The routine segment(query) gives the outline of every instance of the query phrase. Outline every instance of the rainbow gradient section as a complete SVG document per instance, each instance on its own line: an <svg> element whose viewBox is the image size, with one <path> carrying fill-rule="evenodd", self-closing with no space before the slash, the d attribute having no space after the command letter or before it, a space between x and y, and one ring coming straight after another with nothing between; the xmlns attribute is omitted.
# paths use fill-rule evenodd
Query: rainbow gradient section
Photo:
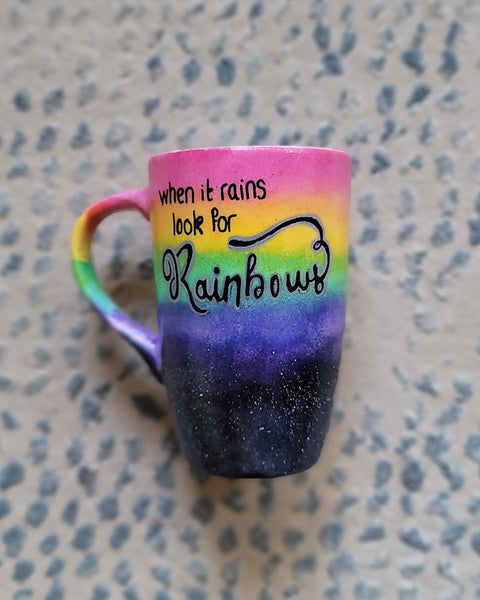
<svg viewBox="0 0 480 600"><path fill-rule="evenodd" d="M276 476L301 471L312 465L319 456L328 427L339 366L344 325L348 254L348 222L350 199L350 157L344 152L328 149L265 146L186 150L156 155L149 161L149 186L102 200L79 218L72 242L73 268L80 286L103 316L142 353L157 377L164 381L174 408L183 448L193 468L230 477ZM91 236L100 221L111 212L134 208L152 222L155 278L158 304L159 335L134 322L103 291L92 267L90 255Z"/></svg>

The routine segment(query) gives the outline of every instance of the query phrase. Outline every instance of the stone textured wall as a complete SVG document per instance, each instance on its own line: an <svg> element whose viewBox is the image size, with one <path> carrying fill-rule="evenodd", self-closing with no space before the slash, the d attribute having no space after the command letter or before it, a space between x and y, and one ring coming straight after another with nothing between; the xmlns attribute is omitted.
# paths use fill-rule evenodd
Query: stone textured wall
<svg viewBox="0 0 480 600"><path fill-rule="evenodd" d="M480 241L479 52L480 6L478 0L345 2L276 0L236 1L139 0L103 1L3 0L0 9L0 538L0 585L2 599L276 600L283 598L446 600L480 597L480 412L478 401L480 355L479 276ZM107 328L78 293L69 268L69 237L81 209L109 192L146 184L146 161L152 153L179 148L233 144L292 144L344 148L353 155L350 280L344 354L332 428L320 462L306 474L269 481L202 480L192 474L180 453L166 396L131 349ZM120 215L103 226L95 247L97 268L107 288L122 305L153 327L155 321L149 227L139 216Z"/></svg>

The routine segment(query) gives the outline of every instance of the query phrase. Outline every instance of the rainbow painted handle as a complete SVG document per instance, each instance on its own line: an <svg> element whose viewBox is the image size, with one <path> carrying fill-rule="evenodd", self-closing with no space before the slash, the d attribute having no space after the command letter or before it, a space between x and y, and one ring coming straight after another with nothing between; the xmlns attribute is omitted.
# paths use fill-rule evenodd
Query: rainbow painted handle
<svg viewBox="0 0 480 600"><path fill-rule="evenodd" d="M137 210L148 220L150 220L150 204L148 188L140 188L122 192L103 199L87 209L79 218L74 229L72 240L72 266L75 277L82 291L89 299L106 321L139 351L157 378L161 380L160 371L159 335L135 321L116 305L103 289L99 282L92 263L91 250L91 243L94 232L98 226L105 218L114 213L127 210Z"/></svg>

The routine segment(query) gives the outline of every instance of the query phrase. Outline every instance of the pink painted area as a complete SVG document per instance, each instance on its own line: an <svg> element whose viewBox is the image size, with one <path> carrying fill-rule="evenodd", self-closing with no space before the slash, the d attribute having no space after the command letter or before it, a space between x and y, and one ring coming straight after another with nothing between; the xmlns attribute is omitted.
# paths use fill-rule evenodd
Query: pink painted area
<svg viewBox="0 0 480 600"><path fill-rule="evenodd" d="M348 153L337 150L310 147L238 146L174 151L153 156L149 162L150 187L161 189L171 184L176 187L185 187L189 185L198 190L208 176L212 186L218 190L224 182L238 182L242 179L265 179L269 196L292 192L298 195L308 195L313 193L334 194L339 200L348 204L350 191L350 172L351 162Z"/></svg>

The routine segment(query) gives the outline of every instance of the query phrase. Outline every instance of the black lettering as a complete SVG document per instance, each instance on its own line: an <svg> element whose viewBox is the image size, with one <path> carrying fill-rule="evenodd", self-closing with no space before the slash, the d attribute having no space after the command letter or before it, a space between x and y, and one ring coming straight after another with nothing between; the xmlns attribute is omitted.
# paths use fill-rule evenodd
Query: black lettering
<svg viewBox="0 0 480 600"><path fill-rule="evenodd" d="M185 203L188 203L189 201L189 194L190 196L190 200L193 205L194 201L194 198L195 196L193 187L189 186L187 187L186 187L184 191L185 193Z"/></svg>
<svg viewBox="0 0 480 600"><path fill-rule="evenodd" d="M247 200L251 198L251 197L256 198L257 196L256 189L256 185L254 181L252 180L248 180L246 184L246 196ZM250 185L252 189L252 195L250 195L249 188Z"/></svg>
<svg viewBox="0 0 480 600"><path fill-rule="evenodd" d="M185 295L192 310L200 314L205 314L209 311L202 303L232 304L237 310L241 307L243 299L260 300L267 292L274 300L282 293L310 293L318 296L325 291L325 282L330 266L330 248L323 235L323 227L315 215L298 215L278 223L255 236L228 239L228 247L232 250L260 245L287 227L301 223L313 225L320 236L310 246L315 255L323 250L324 256L319 263L313 262L307 270L300 269L282 274L274 273L267 279L258 268L258 256L252 252L246 256L244 273L223 274L219 265L213 266L211 275L207 277L198 277L193 282L189 281L195 256L195 247L189 240L176 249L166 248L162 257L163 276L167 284L169 297L174 302L178 302L181 296ZM193 211L192 218L178 218L172 211L172 220L175 236L182 232L187 235L199 233L203 234L201 227L204 218ZM222 216L216 207L211 207L212 230L222 232L230 228L231 221L236 215Z"/></svg>
<svg viewBox="0 0 480 600"><path fill-rule="evenodd" d="M210 201L214 200L213 199L213 195L214 188L210 186L210 183L208 178L207 177L206 184L207 200Z"/></svg>
<svg viewBox="0 0 480 600"><path fill-rule="evenodd" d="M256 187L262 192L262 195L258 194L257 195L258 200L262 200L266 197L267 193L266 188L266 183L264 179L258 179L256 183Z"/></svg>
<svg viewBox="0 0 480 600"><path fill-rule="evenodd" d="M214 206L211 210L212 228L212 232L215 232L216 230L217 218L219 214L219 210L215 207Z"/></svg>
<svg viewBox="0 0 480 600"><path fill-rule="evenodd" d="M201 215L197 215L195 210L193 210L192 219L188 218L176 217L172 211L173 231L174 236L183 234L188 235L193 234L195 237L198 234L203 235L202 225L204 221L204 217Z"/></svg>
<svg viewBox="0 0 480 600"><path fill-rule="evenodd" d="M228 224L227 220L224 216L220 216L218 224L218 227L219 231L223 233L224 232L227 230L227 226Z"/></svg>
<svg viewBox="0 0 480 600"><path fill-rule="evenodd" d="M206 278L197 278L195 282L195 293L198 299L201 300L211 300L211 298L207 290L207 282Z"/></svg>
<svg viewBox="0 0 480 600"><path fill-rule="evenodd" d="M239 200L239 198L237 194L237 190L236 185L235 183L231 183L228 187L228 195L231 200Z"/></svg>
<svg viewBox="0 0 480 600"><path fill-rule="evenodd" d="M181 235L183 231L183 224L181 218L178 218L176 222L176 229L177 235Z"/></svg>
<svg viewBox="0 0 480 600"><path fill-rule="evenodd" d="M162 259L162 269L165 280L169 286L169 295L172 301L177 302L179 298L181 286L183 287L188 299L190 305L194 311L200 314L204 314L209 311L197 305L193 294L188 283L187 278L193 262L194 254L194 247L192 243L187 241L178 248L175 253L170 247L164 251ZM181 273L179 268L181 255L185 253L186 255L185 261Z"/></svg>
<svg viewBox="0 0 480 600"><path fill-rule="evenodd" d="M168 204L168 190L166 189L164 190L158 190L159 197L161 202L162 206Z"/></svg>
<svg viewBox="0 0 480 600"><path fill-rule="evenodd" d="M280 278L278 274L275 273L271 276L270 281L270 292L273 298L277 298L280 292Z"/></svg>
<svg viewBox="0 0 480 600"><path fill-rule="evenodd" d="M287 290L289 293L293 293L298 290L302 293L304 293L308 290L310 282L308 277L309 273L308 269L305 274L305 280L304 284L301 280L301 274L300 270L296 270L295 275L295 279L292 283L292 276L288 271L286 274L285 281Z"/></svg>
<svg viewBox="0 0 480 600"><path fill-rule="evenodd" d="M190 201L193 205L194 201L194 196L195 196L193 187L189 186L185 188L182 187L176 188L169 182L169 187L163 190L158 190L159 197L161 202L162 206L170 204L186 204ZM203 198L203 189L202 192L202 200Z"/></svg>
<svg viewBox="0 0 480 600"><path fill-rule="evenodd" d="M227 183L223 183L221 187L221 200L224 201L225 197L225 188L229 185L228 182Z"/></svg>
<svg viewBox="0 0 480 600"><path fill-rule="evenodd" d="M216 275L213 279L213 287L211 293L212 299L219 303L222 302L222 298L219 293L219 281ZM217 276L218 275L220 271L221 270L217 267L218 268L218 272L217 273L214 267L214 272Z"/></svg>
<svg viewBox="0 0 480 600"><path fill-rule="evenodd" d="M202 225L204 221L204 217L201 215L197 215L195 209L193 212L194 226L194 230L193 232L195 236L198 232L201 235L203 235Z"/></svg>
<svg viewBox="0 0 480 600"><path fill-rule="evenodd" d="M235 214L228 215L226 218L226 231L230 232L231 230L231 220L237 216L236 212Z"/></svg>
<svg viewBox="0 0 480 600"><path fill-rule="evenodd" d="M162 269L164 278L169 285L169 294L172 301L176 302L179 298L180 286L180 282L177 258L172 249L168 248L163 252L162 263Z"/></svg>
<svg viewBox="0 0 480 600"><path fill-rule="evenodd" d="M176 203L176 190L174 186L173 187L169 181L169 186L168 190L169 194L169 204ZM173 197L173 202L172 200Z"/></svg>
<svg viewBox="0 0 480 600"><path fill-rule="evenodd" d="M256 254L252 253L248 255L246 263L245 290L245 294L248 298L252 292L251 287L253 282L257 280L257 282L253 290L253 294L256 299L262 298L264 291L265 285L265 281L263 275L255 273L255 269L257 262L257 258Z"/></svg>
<svg viewBox="0 0 480 600"><path fill-rule="evenodd" d="M187 255L182 273L180 277L180 282L184 287L190 304L195 311L201 314L204 314L208 312L207 310L200 307L195 303L194 298L186 278L190 269L191 265L193 261L194 253L194 245L190 242L185 242L177 251L177 260L179 259L181 254L185 251Z"/></svg>
<svg viewBox="0 0 480 600"><path fill-rule="evenodd" d="M320 295L323 291L325 286L324 282L327 272L326 268L321 274L319 271L319 265L316 263L314 263L312 268L313 272L313 279L315 294Z"/></svg>
<svg viewBox="0 0 480 600"><path fill-rule="evenodd" d="M216 207L212 207L211 212L211 218L212 232L218 232L222 233L231 231L231 220L237 216L237 214L232 214L227 216L221 215L219 211Z"/></svg>
<svg viewBox="0 0 480 600"><path fill-rule="evenodd" d="M219 291L219 281L217 276L210 279L206 278L197 278L194 285L195 293L200 300L206 300L210 302L215 301L219 303L223 301L223 296L220 296ZM214 267L214 273L219 274L220 270L218 267Z"/></svg>
<svg viewBox="0 0 480 600"><path fill-rule="evenodd" d="M223 294L222 299L225 303L228 303L230 295L231 285L235 283L234 301L234 305L236 309L240 308L241 304L241 277L238 273L233 275L226 275L224 283L224 290Z"/></svg>

